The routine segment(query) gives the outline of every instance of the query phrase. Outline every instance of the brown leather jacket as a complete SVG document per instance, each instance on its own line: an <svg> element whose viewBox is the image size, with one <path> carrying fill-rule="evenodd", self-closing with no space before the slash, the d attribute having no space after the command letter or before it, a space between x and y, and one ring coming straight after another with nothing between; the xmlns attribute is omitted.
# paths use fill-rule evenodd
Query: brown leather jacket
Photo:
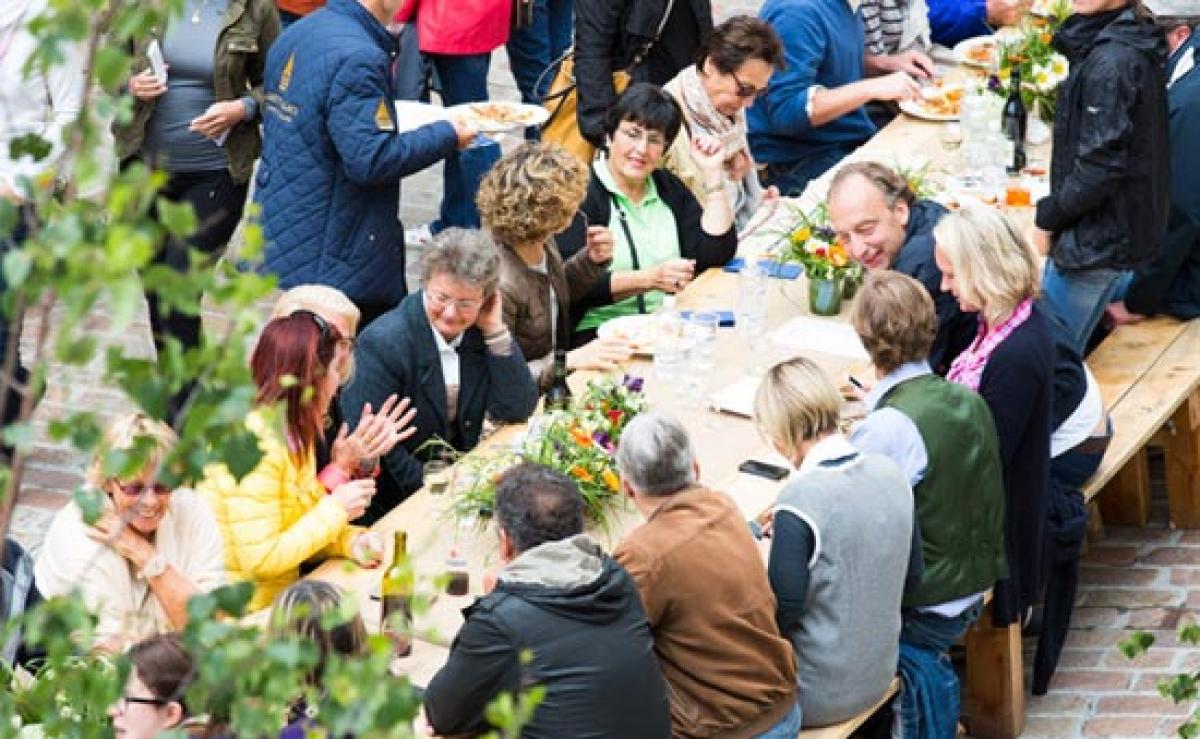
<svg viewBox="0 0 1200 739"><path fill-rule="evenodd" d="M543 273L527 265L512 248L501 247L501 265L500 288L502 294L504 320L528 362L549 355L553 351L549 286L553 285L558 305L558 347L569 348L572 327L570 323L570 302L593 288L607 269L588 258L586 249L582 249L564 263L555 244L551 241L545 246L547 274ZM550 375L548 367L540 379L541 388L549 387Z"/></svg>
<svg viewBox="0 0 1200 739"><path fill-rule="evenodd" d="M259 103L259 117L241 122L232 128L224 145L229 159L229 171L234 181L240 183L248 181L261 148L259 125L263 103L263 79L268 50L279 34L279 16L273 0L229 0L215 48L214 89L216 101L235 100L249 94ZM143 143L147 124L154 110L154 101L135 100L132 119L125 125L114 124L113 128L119 160L123 161L137 154ZM134 73L147 68L146 51L152 38L161 36L161 29L154 30L138 42L135 52Z"/></svg>
<svg viewBox="0 0 1200 739"><path fill-rule="evenodd" d="M726 495L698 485L673 494L648 519L621 542L613 555L636 580L655 639L655 648L667 681L674 737L751 737L764 732L783 720L796 702L796 671L793 647L779 632L775 619L775 601L761 556L736 505Z"/></svg>

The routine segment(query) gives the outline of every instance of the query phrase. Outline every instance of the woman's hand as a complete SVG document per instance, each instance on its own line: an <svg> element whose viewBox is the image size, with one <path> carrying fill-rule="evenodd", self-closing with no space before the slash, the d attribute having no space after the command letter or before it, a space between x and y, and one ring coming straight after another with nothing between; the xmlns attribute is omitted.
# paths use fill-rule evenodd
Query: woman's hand
<svg viewBox="0 0 1200 739"><path fill-rule="evenodd" d="M738 151L731 157L724 161L724 171L727 178L732 181L740 183L744 178L750 174L753 162L747 151L743 149Z"/></svg>
<svg viewBox="0 0 1200 739"><path fill-rule="evenodd" d="M493 295L484 301L474 325L483 333L485 337L496 334L506 329L503 319L503 309L501 293L497 290Z"/></svg>
<svg viewBox="0 0 1200 739"><path fill-rule="evenodd" d="M371 478L365 478L344 483L333 490L330 495L347 513L348 519L352 521L362 516L368 507L376 491L375 481Z"/></svg>
<svg viewBox="0 0 1200 739"><path fill-rule="evenodd" d="M615 337L599 338L570 352L568 356L568 367L573 370L589 370L610 371L617 368L620 364L629 360L633 355L633 349L629 342L621 338Z"/></svg>
<svg viewBox="0 0 1200 739"><path fill-rule="evenodd" d="M703 175L705 188L710 188L723 185L725 165L724 147L721 142L713 138L696 135L691 138L690 143L691 156Z"/></svg>
<svg viewBox="0 0 1200 739"><path fill-rule="evenodd" d="M775 509L773 505L759 513L754 520L759 525L762 537L766 538L770 538L773 532L773 520Z"/></svg>
<svg viewBox="0 0 1200 739"><path fill-rule="evenodd" d="M159 81L156 75L149 69L139 74L132 76L127 83L127 88L134 97L142 101L151 101L163 95L167 90L167 85Z"/></svg>
<svg viewBox="0 0 1200 739"><path fill-rule="evenodd" d="M135 569L140 571L156 553L155 548L115 513L110 511L104 513L101 517L87 532L87 536L92 540L106 545L134 565Z"/></svg>
<svg viewBox="0 0 1200 739"><path fill-rule="evenodd" d="M204 114L193 119L189 125L189 129L211 140L217 139L228 132L232 127L246 119L246 108L241 100L233 100L213 103Z"/></svg>
<svg viewBox="0 0 1200 739"><path fill-rule="evenodd" d="M365 568L376 568L382 563L385 551L384 543L379 534L373 531L364 531L355 537L352 542L351 549L352 558L356 563Z"/></svg>
<svg viewBox="0 0 1200 739"><path fill-rule="evenodd" d="M694 278L695 260L687 259L673 259L660 264L646 272L649 284L647 290L659 290L670 293L681 291Z"/></svg>
<svg viewBox="0 0 1200 739"><path fill-rule="evenodd" d="M359 422L353 433L349 434L349 427L344 422L333 444L331 452L332 461L351 477L361 474L365 466L363 460L375 460L388 453L399 443L412 436L416 430L411 424L416 413L408 398L398 399L398 395L394 394L387 398L377 414L373 410L371 404L366 404Z"/></svg>
<svg viewBox="0 0 1200 739"><path fill-rule="evenodd" d="M588 226L585 245L589 259L596 264L604 265L612 259L614 242L612 232L607 226Z"/></svg>

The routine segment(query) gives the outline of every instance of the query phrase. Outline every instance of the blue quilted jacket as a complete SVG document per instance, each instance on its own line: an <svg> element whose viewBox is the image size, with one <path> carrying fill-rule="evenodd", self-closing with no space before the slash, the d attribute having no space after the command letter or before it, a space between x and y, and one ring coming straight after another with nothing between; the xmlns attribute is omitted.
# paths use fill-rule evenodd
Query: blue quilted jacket
<svg viewBox="0 0 1200 739"><path fill-rule="evenodd" d="M282 288L316 282L339 288L358 304L395 305L406 295L403 228L397 217L401 178L432 165L456 150L457 137L450 123L436 122L399 134L390 66L398 51L397 40L355 0L330 0L327 6L296 23L272 47L268 55L265 82L264 146L256 183L256 200L261 206L266 249L265 269L278 275Z"/></svg>

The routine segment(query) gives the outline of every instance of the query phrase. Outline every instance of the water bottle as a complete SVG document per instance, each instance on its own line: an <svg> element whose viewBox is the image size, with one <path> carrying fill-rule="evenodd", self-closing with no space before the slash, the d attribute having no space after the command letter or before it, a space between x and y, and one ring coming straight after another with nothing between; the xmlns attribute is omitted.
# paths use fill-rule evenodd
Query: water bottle
<svg viewBox="0 0 1200 739"><path fill-rule="evenodd" d="M675 308L675 295L665 295L661 306L656 312L654 318L655 333L654 338L654 356L653 363L656 379L661 382L671 382L676 376L680 359L679 355L681 348L683 324Z"/></svg>
<svg viewBox="0 0 1200 739"><path fill-rule="evenodd" d="M759 266L756 258L741 271L740 276L737 324L742 333L751 336L762 333L766 325L768 276L767 270Z"/></svg>

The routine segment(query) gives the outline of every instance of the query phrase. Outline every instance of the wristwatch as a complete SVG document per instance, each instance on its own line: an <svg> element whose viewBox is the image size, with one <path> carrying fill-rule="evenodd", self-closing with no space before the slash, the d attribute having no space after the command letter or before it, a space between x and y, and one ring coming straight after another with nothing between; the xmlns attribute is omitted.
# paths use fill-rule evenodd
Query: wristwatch
<svg viewBox="0 0 1200 739"><path fill-rule="evenodd" d="M142 568L140 574L143 579L148 579L157 577L163 574L168 566L168 562L162 553L156 552L147 562Z"/></svg>

